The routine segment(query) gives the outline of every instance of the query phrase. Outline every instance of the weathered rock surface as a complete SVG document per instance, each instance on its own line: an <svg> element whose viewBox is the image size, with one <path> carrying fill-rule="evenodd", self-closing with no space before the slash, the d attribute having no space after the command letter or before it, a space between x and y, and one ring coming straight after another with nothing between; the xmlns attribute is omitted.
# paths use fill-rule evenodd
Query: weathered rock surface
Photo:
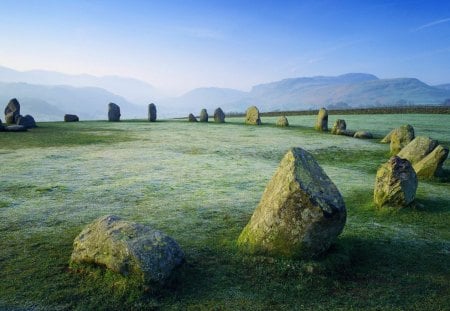
<svg viewBox="0 0 450 311"><path fill-rule="evenodd" d="M79 117L77 115L69 114L65 114L64 117L64 121L67 122L77 122L79 121Z"/></svg>
<svg viewBox="0 0 450 311"><path fill-rule="evenodd" d="M33 117L30 115L22 116L20 114L16 121L17 125L21 125L27 128L27 129L36 128L37 126L35 121Z"/></svg>
<svg viewBox="0 0 450 311"><path fill-rule="evenodd" d="M331 132L333 134L338 134L339 131L345 131L346 129L346 124L345 120L339 119L337 119L333 125Z"/></svg>
<svg viewBox="0 0 450 311"><path fill-rule="evenodd" d="M214 121L217 123L224 123L225 121L225 115L221 108L220 107L216 109L214 113Z"/></svg>
<svg viewBox="0 0 450 311"><path fill-rule="evenodd" d="M188 121L191 122L198 122L197 118L191 113L190 113L188 117Z"/></svg>
<svg viewBox="0 0 450 311"><path fill-rule="evenodd" d="M328 131L328 113L326 109L325 108L321 108L318 113L316 123L315 125L315 129L319 131Z"/></svg>
<svg viewBox="0 0 450 311"><path fill-rule="evenodd" d="M414 170L419 178L429 179L435 176L440 176L442 172L442 168L443 164L447 158L449 153L449 149L439 144L434 150L427 155L420 161L413 165Z"/></svg>
<svg viewBox="0 0 450 311"><path fill-rule="evenodd" d="M406 207L414 201L418 184L418 180L415 172L410 162L397 156L394 156L386 163L381 166L377 171L374 190L374 203L379 207L386 205L396 207Z"/></svg>
<svg viewBox="0 0 450 311"><path fill-rule="evenodd" d="M338 129L336 132L337 135L341 135L350 137L354 137L354 136L356 132L351 130L342 130Z"/></svg>
<svg viewBox="0 0 450 311"><path fill-rule="evenodd" d="M21 125L9 125L4 128L5 131L10 132L23 132L27 131L27 128L25 126Z"/></svg>
<svg viewBox="0 0 450 311"><path fill-rule="evenodd" d="M255 106L251 106L247 109L246 114L246 116L245 123L249 125L259 125L261 124L260 115L258 108Z"/></svg>
<svg viewBox="0 0 450 311"><path fill-rule="evenodd" d="M396 129L391 130L380 142L383 143L389 143L391 142L391 138L392 134Z"/></svg>
<svg viewBox="0 0 450 311"><path fill-rule="evenodd" d="M206 109L202 109L200 113L199 120L201 122L208 122L208 119L209 117Z"/></svg>
<svg viewBox="0 0 450 311"><path fill-rule="evenodd" d="M109 103L108 108L108 120L114 122L120 121L120 115L121 117L120 108L117 104L113 103Z"/></svg>
<svg viewBox="0 0 450 311"><path fill-rule="evenodd" d="M407 124L393 130L390 136L390 149L391 155L395 155L415 138L414 129L411 125Z"/></svg>
<svg viewBox="0 0 450 311"><path fill-rule="evenodd" d="M184 254L179 245L172 238L161 232L144 225L126 221L116 216L109 215L97 219L92 223L85 227L82 231L75 239L73 245L74 248L71 257L71 265L76 264L83 263L100 265L125 275L134 274L142 277L144 283L155 285L165 285L174 275L175 269L183 263L184 259Z"/></svg>
<svg viewBox="0 0 450 311"><path fill-rule="evenodd" d="M421 160L432 151L435 149L439 142L437 141L425 136L418 136L414 139L400 151L397 155L401 158L406 159L413 165Z"/></svg>
<svg viewBox="0 0 450 311"><path fill-rule="evenodd" d="M148 121L151 122L156 122L157 118L157 114L156 105L154 103L150 103L148 107Z"/></svg>
<svg viewBox="0 0 450 311"><path fill-rule="evenodd" d="M280 116L277 121L276 124L276 126L281 127L285 127L289 126L289 124L288 120L286 116Z"/></svg>
<svg viewBox="0 0 450 311"><path fill-rule="evenodd" d="M317 163L311 154L300 148L291 148L282 160L277 170L265 189L260 202L238 240L238 244L243 251L253 254L261 253L274 256L295 257L313 257L327 250L335 239L343 230L346 220L346 210L343 199L337 188Z"/></svg>
<svg viewBox="0 0 450 311"><path fill-rule="evenodd" d="M5 114L5 123L8 124L14 124L18 121L17 120L20 115L20 105L17 99L13 97L9 102L6 107L4 112Z"/></svg>
<svg viewBox="0 0 450 311"><path fill-rule="evenodd" d="M364 131L357 131L355 132L353 137L356 138L369 139L373 138L373 136L370 132Z"/></svg>

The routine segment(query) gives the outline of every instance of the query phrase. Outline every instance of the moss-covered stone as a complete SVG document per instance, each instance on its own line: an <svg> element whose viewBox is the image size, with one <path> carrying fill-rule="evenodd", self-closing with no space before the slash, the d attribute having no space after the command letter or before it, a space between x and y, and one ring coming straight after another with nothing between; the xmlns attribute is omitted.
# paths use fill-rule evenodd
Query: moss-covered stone
<svg viewBox="0 0 450 311"><path fill-rule="evenodd" d="M74 248L71 257L71 264L87 263L104 266L116 272L126 275L131 274L140 276L145 284L152 285L164 285L173 277L173 273L176 268L181 265L184 260L184 253L178 245L173 239L161 232L140 224L125 221L116 216L108 215L98 219L83 229L83 230L75 239L73 244Z"/></svg>
<svg viewBox="0 0 450 311"><path fill-rule="evenodd" d="M311 154L300 148L291 148L282 160L278 168L265 190L258 206L238 239L238 244L242 250L251 254L267 254L272 256L295 257L314 257L326 251L343 229L346 219L346 211L343 199L337 188L317 163Z"/></svg>
<svg viewBox="0 0 450 311"><path fill-rule="evenodd" d="M406 159L413 165L414 165L421 160L432 151L435 149L439 142L437 141L425 136L419 136L414 139L400 151L397 155L401 158Z"/></svg>
<svg viewBox="0 0 450 311"><path fill-rule="evenodd" d="M277 121L276 124L276 126L281 127L288 127L289 125L289 124L288 120L286 116L280 116Z"/></svg>
<svg viewBox="0 0 450 311"><path fill-rule="evenodd" d="M338 134L338 132L347 130L346 129L346 124L345 120L341 119L337 119L333 125L331 132L333 134Z"/></svg>
<svg viewBox="0 0 450 311"><path fill-rule="evenodd" d="M247 109L246 114L245 124L252 125L260 125L261 123L260 114L258 109L256 106L252 106Z"/></svg>
<svg viewBox="0 0 450 311"><path fill-rule="evenodd" d="M8 124L15 124L17 120L20 115L20 105L17 99L15 98L14 98L10 100L5 108L4 112L5 116L5 123Z"/></svg>
<svg viewBox="0 0 450 311"><path fill-rule="evenodd" d="M391 155L396 155L402 149L412 141L415 137L414 129L411 125L407 124L393 130L390 136L390 151Z"/></svg>
<svg viewBox="0 0 450 311"><path fill-rule="evenodd" d="M386 163L381 166L377 171L374 189L374 203L379 207L383 206L404 207L409 205L414 201L418 184L417 176L410 162L397 156L394 156Z"/></svg>
<svg viewBox="0 0 450 311"><path fill-rule="evenodd" d="M315 125L315 129L319 131L328 131L328 113L326 109L325 108L321 108L318 113L316 123Z"/></svg>
<svg viewBox="0 0 450 311"><path fill-rule="evenodd" d="M419 178L428 179L441 174L442 170L442 166L447 158L449 153L449 149L439 144L437 147L420 161L413 165L414 170Z"/></svg>

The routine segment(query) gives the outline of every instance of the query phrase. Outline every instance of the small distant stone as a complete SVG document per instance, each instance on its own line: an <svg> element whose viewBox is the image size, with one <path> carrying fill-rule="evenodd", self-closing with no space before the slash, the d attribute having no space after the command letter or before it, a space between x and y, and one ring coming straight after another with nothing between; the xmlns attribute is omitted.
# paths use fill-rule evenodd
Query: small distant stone
<svg viewBox="0 0 450 311"><path fill-rule="evenodd" d="M374 203L379 207L387 205L387 206L400 207L405 207L409 205L414 201L418 184L417 176L410 162L397 156L394 156L386 163L381 166L377 171L374 192Z"/></svg>
<svg viewBox="0 0 450 311"><path fill-rule="evenodd" d="M336 135L341 135L350 137L354 137L355 133L356 133L355 131L347 130L342 130L338 129L336 132Z"/></svg>
<svg viewBox="0 0 450 311"><path fill-rule="evenodd" d="M150 103L148 107L148 121L151 122L156 122L157 118L157 114L156 105L154 103Z"/></svg>
<svg viewBox="0 0 450 311"><path fill-rule="evenodd" d="M315 125L315 129L319 131L328 131L328 113L326 109L325 108L321 108L318 113L316 123Z"/></svg>
<svg viewBox="0 0 450 311"><path fill-rule="evenodd" d="M224 123L225 121L225 115L221 108L220 107L216 109L214 113L214 122L219 123Z"/></svg>
<svg viewBox="0 0 450 311"><path fill-rule="evenodd" d="M419 178L428 179L436 176L440 176L442 173L442 168L443 164L447 158L449 153L449 148L445 147L439 144L437 147L420 161L413 165L414 170Z"/></svg>
<svg viewBox="0 0 450 311"><path fill-rule="evenodd" d="M346 210L344 201L338 189L318 164L310 153L300 148L291 148L281 161L279 167L266 187L258 206L255 210L249 222L243 230L238 239L238 245L243 251L252 254L266 254L270 256L278 256L295 258L304 257L314 257L326 251L343 229L346 221Z"/></svg>
<svg viewBox="0 0 450 311"><path fill-rule="evenodd" d="M19 115L19 116L17 119L17 125L21 125L27 128L27 129L36 128L37 126L35 121L33 117L30 115L23 116Z"/></svg>
<svg viewBox="0 0 450 311"><path fill-rule="evenodd" d="M261 124L260 115L258 108L256 106L252 106L248 108L246 112L246 116L245 123L249 125L259 125Z"/></svg>
<svg viewBox="0 0 450 311"><path fill-rule="evenodd" d="M121 114L120 112L120 108L117 104L113 103L109 103L108 108L108 120L112 122L115 122L120 121Z"/></svg>
<svg viewBox="0 0 450 311"><path fill-rule="evenodd" d="M332 134L336 134L337 135L339 131L345 131L346 129L346 124L345 120L339 119L337 119L333 125L331 132Z"/></svg>
<svg viewBox="0 0 450 311"><path fill-rule="evenodd" d="M76 237L73 244L74 249L71 256L71 264L94 264L102 266L124 275L134 274L140 276L145 284L161 286L165 285L175 277L176 270L184 261L185 256L182 250L175 240L163 233L148 226L123 220L115 215L109 215L97 219L83 229L81 233Z"/></svg>
<svg viewBox="0 0 450 311"><path fill-rule="evenodd" d="M280 116L277 121L276 124L276 126L281 127L288 127L289 125L289 124L288 120L286 116Z"/></svg>
<svg viewBox="0 0 450 311"><path fill-rule="evenodd" d="M5 123L8 124L16 124L17 120L20 115L20 105L17 99L13 97L9 102L6 107L4 112L5 114Z"/></svg>
<svg viewBox="0 0 450 311"><path fill-rule="evenodd" d="M64 121L67 122L79 122L79 117L77 115L71 114L65 114L64 117Z"/></svg>
<svg viewBox="0 0 450 311"><path fill-rule="evenodd" d="M8 132L23 132L27 131L27 128L25 126L21 125L11 125L4 128L4 130Z"/></svg>
<svg viewBox="0 0 450 311"><path fill-rule="evenodd" d="M390 149L391 155L396 155L403 148L412 141L415 137L414 129L411 125L407 124L395 129L391 132L390 139Z"/></svg>
<svg viewBox="0 0 450 311"><path fill-rule="evenodd" d="M188 117L188 121L191 122L198 122L197 118L191 113L190 113Z"/></svg>
<svg viewBox="0 0 450 311"><path fill-rule="evenodd" d="M202 109L200 113L199 121L202 122L208 122L208 119L209 117L206 109Z"/></svg>
<svg viewBox="0 0 450 311"><path fill-rule="evenodd" d="M406 159L413 165L414 165L421 160L431 152L438 146L438 141L425 136L417 136L396 155L401 158Z"/></svg>
<svg viewBox="0 0 450 311"><path fill-rule="evenodd" d="M369 139L373 138L373 137L372 133L365 131L356 131L353 137L356 138Z"/></svg>

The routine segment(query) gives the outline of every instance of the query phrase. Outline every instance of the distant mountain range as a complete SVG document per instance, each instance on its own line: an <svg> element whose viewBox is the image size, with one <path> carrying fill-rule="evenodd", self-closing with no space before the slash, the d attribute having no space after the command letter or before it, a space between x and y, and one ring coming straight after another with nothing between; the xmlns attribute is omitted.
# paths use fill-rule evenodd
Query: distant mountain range
<svg viewBox="0 0 450 311"><path fill-rule="evenodd" d="M17 97L22 106L23 114L31 114L38 120L61 120L65 113L78 114L81 119L106 119L108 102L114 102L120 106L123 118L146 118L146 103L155 102L158 110L158 116L166 117L185 116L189 113L198 114L202 108L207 108L211 115L214 109L220 106L226 112L244 112L249 105L257 105L261 111L305 110L323 107L338 108L419 105L440 105L450 98L450 84L430 86L414 78L380 79L373 75L361 73L352 73L331 77L324 76L293 78L254 86L249 92L214 87L194 89L181 96L172 98L162 97L161 92L145 82L134 79L110 76L104 77L97 77L89 75L72 75L40 70L21 72L0 66L0 102L7 103L10 98Z"/></svg>

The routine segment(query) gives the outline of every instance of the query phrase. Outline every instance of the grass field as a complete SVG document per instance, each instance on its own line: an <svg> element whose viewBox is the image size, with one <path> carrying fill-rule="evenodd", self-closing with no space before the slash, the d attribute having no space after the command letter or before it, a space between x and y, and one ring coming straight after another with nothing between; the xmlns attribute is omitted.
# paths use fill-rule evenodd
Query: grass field
<svg viewBox="0 0 450 311"><path fill-rule="evenodd" d="M414 126L417 135L428 135L450 146L450 115L360 115L330 116L329 126L338 118L345 118L348 129L371 130L376 139L362 140L313 131L314 116L290 116L290 128L275 128L276 117L263 118L263 126L243 126L243 118L230 118L226 124L189 123L185 121L162 121L154 123L135 121L118 122L40 123L38 128L25 133L0 133L0 310L7 310L269 310L353 310L450 310L450 304L450 159L444 164L448 176L442 180L420 181L417 195L418 206L401 210L376 209L372 203L373 187L377 167L388 159L389 145L380 144L379 139L393 128L408 123ZM346 203L348 215L346 228L328 254L316 260L302 261L242 255L236 248L236 240L258 203L263 191L287 149L298 146L311 152L342 193ZM88 268L80 272L67 269L73 240L85 225L105 214L115 214L162 230L177 240L185 252L187 261L181 272L180 282L173 287L154 293L145 292L136 282L102 269Z"/></svg>

